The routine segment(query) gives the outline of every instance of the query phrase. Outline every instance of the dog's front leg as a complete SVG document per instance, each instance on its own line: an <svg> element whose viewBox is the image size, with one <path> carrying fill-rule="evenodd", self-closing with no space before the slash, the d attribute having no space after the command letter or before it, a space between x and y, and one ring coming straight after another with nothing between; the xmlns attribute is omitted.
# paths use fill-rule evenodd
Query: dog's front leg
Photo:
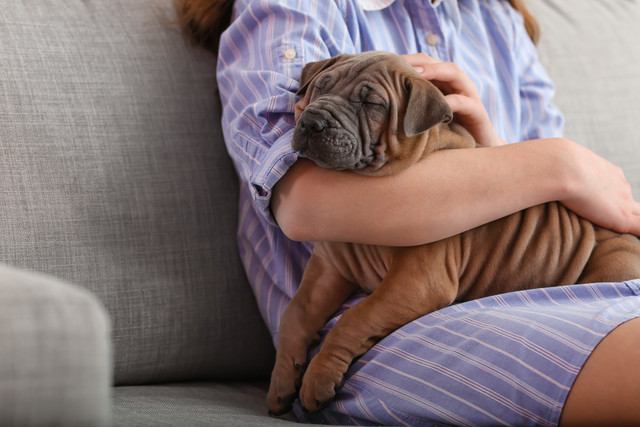
<svg viewBox="0 0 640 427"><path fill-rule="evenodd" d="M323 327L327 320L355 290L356 286L350 283L345 279L327 262L314 251L307 265L300 285L296 293L284 312L279 328L277 354L267 398L267 403L270 413L279 414L288 411L300 385L301 378L306 362L308 348L318 336L318 331Z"/></svg>
<svg viewBox="0 0 640 427"><path fill-rule="evenodd" d="M398 249L393 259L389 272L373 293L356 306L346 311L331 331L326 336L320 351L311 361L305 373L300 391L300 399L305 409L315 411L333 397L353 359L365 353L378 341L399 327L423 315L450 304L455 300L458 290L458 277L452 268L451 261L447 259L444 249L445 243L438 242L433 244L419 247Z"/></svg>

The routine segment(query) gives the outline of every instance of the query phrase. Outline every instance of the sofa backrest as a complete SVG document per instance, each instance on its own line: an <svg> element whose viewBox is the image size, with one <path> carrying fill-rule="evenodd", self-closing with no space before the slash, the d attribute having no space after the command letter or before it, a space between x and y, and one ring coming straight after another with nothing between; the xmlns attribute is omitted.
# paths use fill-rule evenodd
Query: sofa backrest
<svg viewBox="0 0 640 427"><path fill-rule="evenodd" d="M235 240L237 181L219 132L214 55L187 47L175 25L171 0L14 0L3 2L0 23L0 262L52 274L90 289L101 298L112 317L116 384L128 384L191 379L265 377L272 367L273 349L239 262Z"/></svg>
<svg viewBox="0 0 640 427"><path fill-rule="evenodd" d="M533 0L526 2L542 26L542 37L539 47L540 57L557 86L557 102L566 117L565 135L588 147L623 168L628 179L632 184L636 198L640 198L640 134L636 126L640 121L640 29L640 0Z"/></svg>

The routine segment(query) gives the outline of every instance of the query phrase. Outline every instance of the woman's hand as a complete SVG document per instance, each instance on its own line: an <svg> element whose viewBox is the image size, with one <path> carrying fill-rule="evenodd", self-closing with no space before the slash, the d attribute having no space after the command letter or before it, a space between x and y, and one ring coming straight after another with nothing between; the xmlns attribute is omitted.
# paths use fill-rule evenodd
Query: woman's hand
<svg viewBox="0 0 640 427"><path fill-rule="evenodd" d="M630 185L621 169L588 149L572 141L557 140L561 152L560 156L568 177L565 181L567 185L559 185L563 190L556 199L579 215L594 223L617 232L634 234L640 236L640 204L634 200ZM480 99L477 89L473 83L456 64L442 62L421 53L409 55L402 55L404 59L418 71L421 76L433 82L444 94L457 119L474 137L479 144L485 146L503 145L505 142L499 138Z"/></svg>
<svg viewBox="0 0 640 427"><path fill-rule="evenodd" d="M472 134L478 144L484 146L496 146L506 144L497 134L482 103L476 87L466 74L454 63L441 62L422 53L401 56L424 78L429 80L445 94L445 98L456 116L456 120Z"/></svg>
<svg viewBox="0 0 640 427"><path fill-rule="evenodd" d="M569 182L565 196L560 196L560 201L568 208L587 219L603 227L622 233L629 233L640 236L640 204L634 199L631 187L621 168L617 167L588 149L574 142L569 142L566 153L569 173Z"/></svg>

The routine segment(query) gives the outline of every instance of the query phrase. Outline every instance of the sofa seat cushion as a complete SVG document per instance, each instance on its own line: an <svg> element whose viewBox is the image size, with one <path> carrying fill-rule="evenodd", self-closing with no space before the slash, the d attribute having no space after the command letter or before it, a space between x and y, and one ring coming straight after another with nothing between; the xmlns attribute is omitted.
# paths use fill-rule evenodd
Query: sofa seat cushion
<svg viewBox="0 0 640 427"><path fill-rule="evenodd" d="M122 386L114 388L114 425L119 426L182 426L186 427L197 426L223 426L227 427L240 426L264 426L268 427L305 425L278 418L268 417L265 402L267 384L255 382L235 382L223 383L201 382L199 383L182 383L140 386Z"/></svg>

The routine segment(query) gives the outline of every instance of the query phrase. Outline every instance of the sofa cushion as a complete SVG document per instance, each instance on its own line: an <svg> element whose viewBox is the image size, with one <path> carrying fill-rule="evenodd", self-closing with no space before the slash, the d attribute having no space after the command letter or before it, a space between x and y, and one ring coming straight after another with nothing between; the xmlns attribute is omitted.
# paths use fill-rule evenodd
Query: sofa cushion
<svg viewBox="0 0 640 427"><path fill-rule="evenodd" d="M271 366L273 349L238 260L235 238L237 199L236 179L218 129L214 56L188 47L173 23L171 0L16 0L3 3L0 13L0 205L0 261L57 276L90 289L102 300L112 317L116 382L129 384L159 381L266 376Z"/></svg>
<svg viewBox="0 0 640 427"><path fill-rule="evenodd" d="M207 427L214 426L235 427L263 426L270 427L291 427L309 425L290 422L291 414L285 419L268 417L265 402L267 384L252 382L204 383L165 384L149 386L130 386L116 387L114 391L114 425L126 427L141 426L170 426L193 427L198 426Z"/></svg>
<svg viewBox="0 0 640 427"><path fill-rule="evenodd" d="M636 198L640 198L640 139L636 125L640 120L640 45L637 41L640 36L640 1L594 0L543 0L526 2L542 26L542 38L539 47L540 57L557 86L557 102L566 117L566 136L588 147L623 168L634 189Z"/></svg>
<svg viewBox="0 0 640 427"><path fill-rule="evenodd" d="M0 264L0 406L0 426L111 426L111 356L108 318L103 307L91 293L86 290L44 275L20 270Z"/></svg>

